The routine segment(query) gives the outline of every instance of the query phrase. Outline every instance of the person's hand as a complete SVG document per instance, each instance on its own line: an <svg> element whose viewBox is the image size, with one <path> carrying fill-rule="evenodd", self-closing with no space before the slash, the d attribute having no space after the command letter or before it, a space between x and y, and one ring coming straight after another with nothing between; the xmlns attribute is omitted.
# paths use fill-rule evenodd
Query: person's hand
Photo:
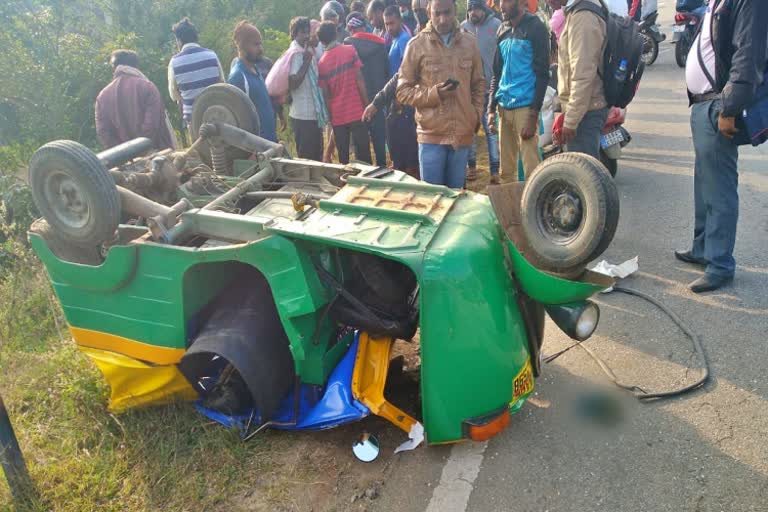
<svg viewBox="0 0 768 512"><path fill-rule="evenodd" d="M323 162L326 163L333 163L333 151L329 151L327 148L325 152L324 150Z"/></svg>
<svg viewBox="0 0 768 512"><path fill-rule="evenodd" d="M365 122L370 122L377 113L378 109L375 105L371 103L365 109L362 117L362 121Z"/></svg>
<svg viewBox="0 0 768 512"><path fill-rule="evenodd" d="M311 61L311 59L313 59L315 55L315 51L314 50L311 46L307 46L304 51L303 54L304 62Z"/></svg>
<svg viewBox="0 0 768 512"><path fill-rule="evenodd" d="M496 112L492 112L487 114L487 122L489 129L490 133L494 135L498 133L498 130L496 120Z"/></svg>
<svg viewBox="0 0 768 512"><path fill-rule="evenodd" d="M445 84L440 84L437 88L438 95L441 101L445 101L455 96L457 87Z"/></svg>
<svg viewBox="0 0 768 512"><path fill-rule="evenodd" d="M559 143L562 145L566 145L573 141L576 135L576 130L563 126Z"/></svg>
<svg viewBox="0 0 768 512"><path fill-rule="evenodd" d="M286 131L287 129L287 125L284 115L283 117L282 115L278 117L279 121L279 130L282 131Z"/></svg>
<svg viewBox="0 0 768 512"><path fill-rule="evenodd" d="M523 140L528 140L532 138L536 133L537 124L538 120L538 112L531 112L531 113L522 130L520 135Z"/></svg>
<svg viewBox="0 0 768 512"><path fill-rule="evenodd" d="M735 117L725 117L721 115L718 118L718 129L721 134L728 139L732 139L739 131L735 126Z"/></svg>

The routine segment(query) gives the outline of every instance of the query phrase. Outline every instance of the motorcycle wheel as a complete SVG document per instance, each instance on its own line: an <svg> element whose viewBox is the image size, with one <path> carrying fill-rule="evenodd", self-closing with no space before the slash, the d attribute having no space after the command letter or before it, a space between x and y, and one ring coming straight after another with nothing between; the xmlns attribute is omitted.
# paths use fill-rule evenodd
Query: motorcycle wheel
<svg viewBox="0 0 768 512"><path fill-rule="evenodd" d="M646 66L650 66L655 63L658 57L659 50L659 46L657 41L647 34L643 33L644 43L643 47L642 60Z"/></svg>
<svg viewBox="0 0 768 512"><path fill-rule="evenodd" d="M616 176L618 168L618 161L607 156L601 148L600 153L600 160L607 169L612 177Z"/></svg>
<svg viewBox="0 0 768 512"><path fill-rule="evenodd" d="M685 68L688 54L690 50L690 43L687 37L683 36L676 44L675 53L675 60L677 65L682 68Z"/></svg>

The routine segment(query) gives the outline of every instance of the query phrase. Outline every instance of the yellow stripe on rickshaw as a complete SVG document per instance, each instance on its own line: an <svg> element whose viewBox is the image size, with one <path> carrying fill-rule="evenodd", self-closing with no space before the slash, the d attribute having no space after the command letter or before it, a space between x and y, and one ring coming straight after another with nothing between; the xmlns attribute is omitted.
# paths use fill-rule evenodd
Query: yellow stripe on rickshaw
<svg viewBox="0 0 768 512"><path fill-rule="evenodd" d="M74 340L79 346L109 351L125 355L139 360L161 365L170 365L178 363L186 351L186 349L162 347L151 345L113 334L75 327L70 325L69 328Z"/></svg>

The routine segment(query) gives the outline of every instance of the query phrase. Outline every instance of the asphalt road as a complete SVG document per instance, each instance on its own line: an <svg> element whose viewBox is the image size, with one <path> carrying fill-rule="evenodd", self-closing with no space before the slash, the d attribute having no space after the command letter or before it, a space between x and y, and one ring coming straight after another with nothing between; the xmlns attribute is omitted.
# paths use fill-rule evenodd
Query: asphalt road
<svg viewBox="0 0 768 512"><path fill-rule="evenodd" d="M661 298L702 336L712 367L713 379L705 389L681 399L649 404L622 398L623 421L613 427L603 427L576 412L577 399L584 390L607 382L584 350L573 350L545 368L545 376L537 381L537 392L504 433L484 445L430 448L390 457L379 499L352 506L377 511L599 511L768 511L768 262L768 147L740 151L740 217L736 251L737 273L733 287L698 297L685 287L701 273L699 269L675 261L671 251L689 246L693 228L692 178L693 156L683 71L674 64L673 45L667 41L656 64L647 70L638 96L629 108L627 127L634 137L621 162L616 182L621 196L621 221L616 238L604 257L617 263L639 255L640 272L622 283ZM598 297L603 316L598 331L587 343L625 380L656 390L692 381L697 375L690 343L657 309L634 298L612 294ZM552 353L570 342L551 324L547 326L545 353ZM663 30L670 34L675 2L660 5Z"/></svg>

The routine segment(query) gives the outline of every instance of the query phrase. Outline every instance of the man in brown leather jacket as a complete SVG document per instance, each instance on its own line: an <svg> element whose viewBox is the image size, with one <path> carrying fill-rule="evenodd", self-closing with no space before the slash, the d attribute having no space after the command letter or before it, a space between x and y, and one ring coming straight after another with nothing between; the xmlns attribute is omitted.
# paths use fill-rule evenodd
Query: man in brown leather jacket
<svg viewBox="0 0 768 512"><path fill-rule="evenodd" d="M422 180L455 188L461 188L464 184L469 151L483 114L485 91L485 81L481 56L474 36L460 30L456 17L456 0L432 0L429 5L430 21L424 29L409 42L400 71L397 93L398 102L415 107L419 148L419 160Z"/></svg>

